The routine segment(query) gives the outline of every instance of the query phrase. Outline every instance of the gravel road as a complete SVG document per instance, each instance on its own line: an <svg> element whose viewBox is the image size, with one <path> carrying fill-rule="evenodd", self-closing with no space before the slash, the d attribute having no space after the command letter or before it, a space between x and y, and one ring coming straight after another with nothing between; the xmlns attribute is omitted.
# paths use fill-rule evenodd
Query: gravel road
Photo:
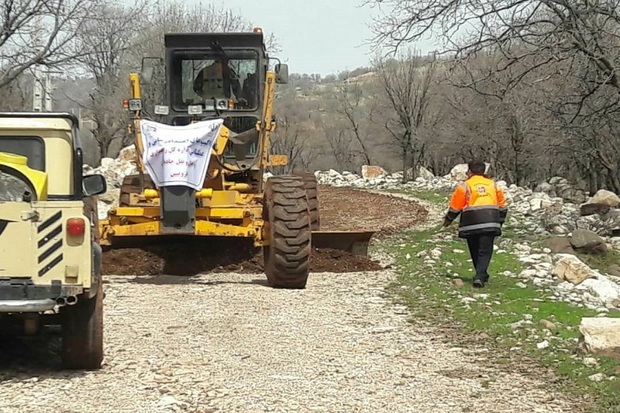
<svg viewBox="0 0 620 413"><path fill-rule="evenodd" d="M159 412L172 411L195 412L477 412L536 412L571 411L571 406L550 394L545 384L510 372L488 369L477 362L493 357L486 352L445 345L432 329L409 324L406 310L390 301L383 289L395 276L389 271L341 274L322 273L312 275L305 291L272 290L266 286L262 275L211 274L191 278L162 276L156 277L108 277L105 320L107 353L104 368L99 372L81 373L56 372L54 354L56 343L38 354L23 353L5 343L0 350L10 348L12 353L0 357L0 362L10 362L11 369L0 369L0 412Z"/></svg>
<svg viewBox="0 0 620 413"><path fill-rule="evenodd" d="M445 412L569 412L574 410L561 396L552 394L546 382L499 369L490 369L494 356L487 351L448 344L436 330L411 321L406 309L392 302L384 290L396 275L387 270L361 273L312 273L306 291L275 290L266 286L264 275L224 273L195 276L106 276L105 323L106 360L103 370L95 372L62 372L58 370L58 331L48 331L41 339L8 338L0 329L0 400L0 413L62 412L66 413L125 412L291 412L368 413ZM325 197L328 210L341 212L326 216L333 225L351 221L352 210L343 209L329 200L343 200L334 189ZM417 212L400 202L411 197L399 195L386 204L410 211L402 225L415 220ZM430 210L424 225L430 228L440 222L443 211L421 203ZM392 214L377 210L384 219Z"/></svg>

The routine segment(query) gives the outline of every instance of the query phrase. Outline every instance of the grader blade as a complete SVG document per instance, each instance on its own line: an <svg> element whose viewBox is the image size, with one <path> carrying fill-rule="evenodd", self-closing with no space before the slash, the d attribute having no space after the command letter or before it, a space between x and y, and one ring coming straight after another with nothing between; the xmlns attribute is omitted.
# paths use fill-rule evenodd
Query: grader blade
<svg viewBox="0 0 620 413"><path fill-rule="evenodd" d="M375 231L312 231L312 246L319 248L327 248L346 251L358 256L368 256L368 248L371 237L374 235Z"/></svg>

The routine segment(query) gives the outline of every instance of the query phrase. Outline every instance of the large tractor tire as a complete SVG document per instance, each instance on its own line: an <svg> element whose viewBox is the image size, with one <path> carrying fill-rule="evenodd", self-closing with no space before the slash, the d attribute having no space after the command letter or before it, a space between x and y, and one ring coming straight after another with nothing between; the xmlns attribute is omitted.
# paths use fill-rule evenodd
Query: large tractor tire
<svg viewBox="0 0 620 413"><path fill-rule="evenodd" d="M317 180L314 174L309 173L307 174L301 175L302 179L303 179L308 201L311 224L311 231L320 231L320 215L319 210L318 189L318 185Z"/></svg>
<svg viewBox="0 0 620 413"><path fill-rule="evenodd" d="M305 288L309 273L311 249L311 239L310 216L304 180L297 176L284 175L269 178L266 183L264 198L264 218L268 226L267 236L269 240L269 245L263 247L265 272L270 285L275 288L298 289Z"/></svg>
<svg viewBox="0 0 620 413"><path fill-rule="evenodd" d="M103 290L100 284L99 290L93 298L89 299L84 295L80 296L78 301L75 305L63 307L62 311L62 364L65 369L74 369L95 370L101 368L103 357Z"/></svg>
<svg viewBox="0 0 620 413"><path fill-rule="evenodd" d="M138 206L131 203L131 194L141 194L140 176L136 174L137 175L129 175L124 178L120 189L119 202L119 207L123 207ZM144 183L146 188L154 188L155 186L151 178L146 174L144 176Z"/></svg>

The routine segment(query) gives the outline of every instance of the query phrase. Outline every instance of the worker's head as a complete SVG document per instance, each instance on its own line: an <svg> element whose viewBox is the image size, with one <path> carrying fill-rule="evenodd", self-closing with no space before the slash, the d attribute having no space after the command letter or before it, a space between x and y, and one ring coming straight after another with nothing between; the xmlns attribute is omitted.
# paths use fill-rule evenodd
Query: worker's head
<svg viewBox="0 0 620 413"><path fill-rule="evenodd" d="M468 176L477 175L482 175L484 174L486 170L486 166L485 162L478 160L473 160L468 163Z"/></svg>

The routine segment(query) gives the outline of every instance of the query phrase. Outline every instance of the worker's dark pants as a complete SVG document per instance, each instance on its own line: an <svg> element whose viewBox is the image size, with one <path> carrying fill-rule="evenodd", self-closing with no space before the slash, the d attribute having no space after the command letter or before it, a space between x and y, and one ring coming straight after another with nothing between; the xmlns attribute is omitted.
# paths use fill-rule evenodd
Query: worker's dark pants
<svg viewBox="0 0 620 413"><path fill-rule="evenodd" d="M476 273L475 278L487 282L489 279L489 275L487 271L492 257L495 235L493 234L480 234L478 235L471 235L467 237L467 242Z"/></svg>

